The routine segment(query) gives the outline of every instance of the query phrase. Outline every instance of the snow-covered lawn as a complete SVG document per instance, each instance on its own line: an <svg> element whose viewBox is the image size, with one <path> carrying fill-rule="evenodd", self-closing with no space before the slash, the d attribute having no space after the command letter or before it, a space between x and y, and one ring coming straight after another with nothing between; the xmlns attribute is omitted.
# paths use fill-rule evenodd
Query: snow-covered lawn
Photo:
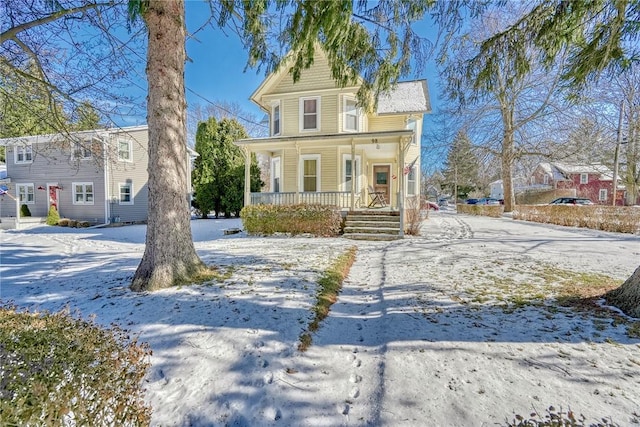
<svg viewBox="0 0 640 427"><path fill-rule="evenodd" d="M237 220L193 220L195 245L204 262L219 266L226 278L218 282L145 294L132 293L127 287L143 252L145 226L85 230L45 227L28 230L0 232L0 299L25 307L56 310L67 307L106 325L115 322L139 335L154 350L146 385L148 399L153 408L153 424L165 426L333 426L342 425L473 426L503 424L517 413L527 416L534 408L543 413L550 404L584 414L592 422L605 415L622 426L640 422L640 339L628 337L626 324L559 306L550 298L557 284L550 277L577 272L608 275L622 282L640 264L640 237L491 218L457 215L444 211L432 213L423 226L423 235L394 242L356 242L342 239L224 236L222 230L241 226ZM357 258L340 296L306 353L297 352L297 340L311 318L317 278L329 263L353 244L359 248Z"/></svg>

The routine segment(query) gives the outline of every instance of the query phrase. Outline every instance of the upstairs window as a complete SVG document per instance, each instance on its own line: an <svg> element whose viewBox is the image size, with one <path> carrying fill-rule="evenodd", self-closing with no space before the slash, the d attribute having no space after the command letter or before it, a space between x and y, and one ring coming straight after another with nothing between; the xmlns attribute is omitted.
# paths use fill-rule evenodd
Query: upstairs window
<svg viewBox="0 0 640 427"><path fill-rule="evenodd" d="M549 183L549 176L545 174L544 176L543 174L543 183L544 185L548 185Z"/></svg>
<svg viewBox="0 0 640 427"><path fill-rule="evenodd" d="M281 131L281 107L279 101L278 103L273 105L272 108L272 136L275 136L280 135Z"/></svg>
<svg viewBox="0 0 640 427"><path fill-rule="evenodd" d="M415 131L414 132L411 143L413 145L417 145L418 136L416 134L417 124L417 120L412 118L411 118L407 120L407 129Z"/></svg>
<svg viewBox="0 0 640 427"><path fill-rule="evenodd" d="M132 144L130 140L120 139L117 144L118 144L118 160L123 161L132 162Z"/></svg>
<svg viewBox="0 0 640 427"><path fill-rule="evenodd" d="M581 173L580 176L580 184L588 184L588 174L586 173Z"/></svg>
<svg viewBox="0 0 640 427"><path fill-rule="evenodd" d="M89 159L91 159L92 156L91 149L87 146L91 143L87 142L81 143L77 142L74 144L73 157L76 159L84 160Z"/></svg>
<svg viewBox="0 0 640 427"><path fill-rule="evenodd" d="M357 106L357 102L355 98L349 97L345 97L344 99L343 112L344 110L343 119L343 127L345 131L357 132L359 129L359 112Z"/></svg>
<svg viewBox="0 0 640 427"><path fill-rule="evenodd" d="M300 98L300 131L320 131L320 97L314 97L312 98Z"/></svg>
<svg viewBox="0 0 640 427"><path fill-rule="evenodd" d="M15 150L15 155L14 160L16 164L32 163L33 159L32 146L31 144L27 145L16 145Z"/></svg>

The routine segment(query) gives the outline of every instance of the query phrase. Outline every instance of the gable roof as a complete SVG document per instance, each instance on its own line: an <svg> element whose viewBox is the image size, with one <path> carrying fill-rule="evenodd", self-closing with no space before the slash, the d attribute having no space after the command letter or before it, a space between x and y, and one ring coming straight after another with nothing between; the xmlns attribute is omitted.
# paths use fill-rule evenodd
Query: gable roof
<svg viewBox="0 0 640 427"><path fill-rule="evenodd" d="M426 80L414 80L416 81L399 82L389 91L380 95L378 99L377 114L380 115L404 113L406 114L417 113L422 114L431 112L431 108L428 89Z"/></svg>
<svg viewBox="0 0 640 427"><path fill-rule="evenodd" d="M112 134L125 133L149 129L147 125L142 125L140 126L120 127L79 131L69 132L68 135L78 138L100 136L107 134ZM67 134L58 133L56 134L46 134L4 138L0 139L0 146L5 146L18 143L25 144L44 143L59 139L62 136Z"/></svg>
<svg viewBox="0 0 640 427"><path fill-rule="evenodd" d="M570 175L586 173L589 174L596 174L600 175L600 181L613 181L613 172L606 166L601 164L583 165L578 165L554 162L552 163L540 163L539 166L544 172L552 176L552 180L568 180Z"/></svg>

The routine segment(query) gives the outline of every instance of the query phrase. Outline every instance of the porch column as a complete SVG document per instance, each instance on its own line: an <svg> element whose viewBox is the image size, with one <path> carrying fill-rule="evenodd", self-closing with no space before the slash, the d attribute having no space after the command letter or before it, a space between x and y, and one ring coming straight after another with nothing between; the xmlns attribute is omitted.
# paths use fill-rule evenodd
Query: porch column
<svg viewBox="0 0 640 427"><path fill-rule="evenodd" d="M353 137L351 140L351 169L352 167L351 176L352 176L350 192L350 210L353 211L355 210L355 195L356 181L357 177L356 176L357 170L355 162L355 143Z"/></svg>
<svg viewBox="0 0 640 427"><path fill-rule="evenodd" d="M300 191L301 193L300 184L301 180L300 179L301 175L300 164L300 147L298 142L295 143L296 155L296 186L295 199L295 203L298 204L300 203Z"/></svg>
<svg viewBox="0 0 640 427"><path fill-rule="evenodd" d="M249 148L245 145L243 146L243 150L245 157L245 174L244 197L244 206L249 206L251 202L250 188L250 177L251 157L251 153Z"/></svg>
<svg viewBox="0 0 640 427"><path fill-rule="evenodd" d="M399 233L400 237L404 237L404 225L405 221L404 214L405 214L404 207L404 174L405 152L402 138L399 138L398 146L399 152L399 172L398 174L399 184L398 205L400 217L400 231Z"/></svg>

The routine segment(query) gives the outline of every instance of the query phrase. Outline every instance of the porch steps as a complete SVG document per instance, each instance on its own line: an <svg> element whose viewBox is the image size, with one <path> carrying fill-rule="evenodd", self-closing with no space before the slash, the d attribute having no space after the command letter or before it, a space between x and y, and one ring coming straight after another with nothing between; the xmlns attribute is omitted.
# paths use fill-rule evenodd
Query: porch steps
<svg viewBox="0 0 640 427"><path fill-rule="evenodd" d="M343 237L356 240L366 240L387 241L400 239L400 215L396 212L367 211L365 212L349 212L346 217L344 232Z"/></svg>

